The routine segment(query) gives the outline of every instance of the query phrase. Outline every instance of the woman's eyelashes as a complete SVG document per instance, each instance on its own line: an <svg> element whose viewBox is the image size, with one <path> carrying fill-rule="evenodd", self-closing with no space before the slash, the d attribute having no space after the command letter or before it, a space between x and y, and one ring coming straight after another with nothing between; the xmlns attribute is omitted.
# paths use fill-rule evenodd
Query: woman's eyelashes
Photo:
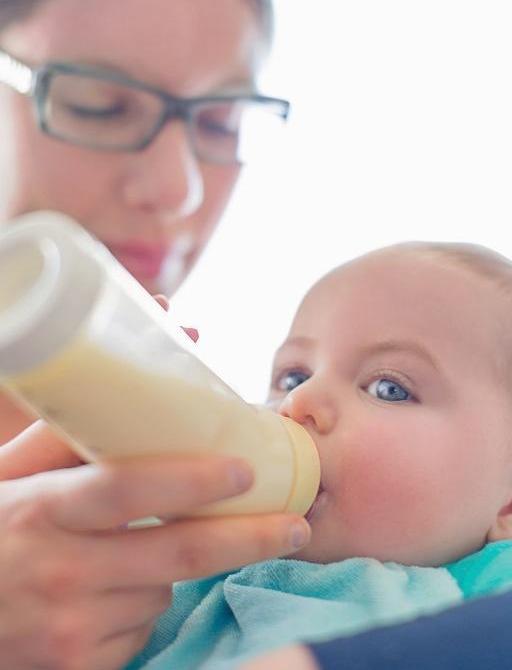
<svg viewBox="0 0 512 670"><path fill-rule="evenodd" d="M391 376L382 374L363 389L370 395L382 401L395 403L400 402L409 402L417 400L409 390L403 381L399 381Z"/></svg>

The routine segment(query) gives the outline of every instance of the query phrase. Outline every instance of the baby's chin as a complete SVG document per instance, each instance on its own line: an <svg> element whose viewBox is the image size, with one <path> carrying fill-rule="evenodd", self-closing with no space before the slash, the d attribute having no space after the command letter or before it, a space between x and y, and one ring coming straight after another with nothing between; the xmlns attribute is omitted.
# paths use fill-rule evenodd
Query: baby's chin
<svg viewBox="0 0 512 670"><path fill-rule="evenodd" d="M314 520L311 524L312 531L312 535L310 543L296 552L287 556L288 559L306 561L321 564L333 563L355 557L352 553L348 552L346 547L332 545L332 536L327 542L322 536L320 528L316 529Z"/></svg>
<svg viewBox="0 0 512 670"><path fill-rule="evenodd" d="M318 532L316 539L314 524L312 524L313 535L309 544L298 551L285 557L287 559L304 561L319 564L327 564L340 562L344 560L356 558L370 558L385 563L397 563L401 565L421 567L438 567L444 565L447 561L436 556L420 556L416 553L412 554L404 549L392 551L388 549L372 547L364 549L363 547L333 546L331 541L323 541Z"/></svg>
<svg viewBox="0 0 512 670"><path fill-rule="evenodd" d="M307 548L304 548L293 554L283 557L287 559L305 561L315 563L324 564L333 562L334 561L322 560L319 554L315 551L310 549L309 552Z"/></svg>
<svg viewBox="0 0 512 670"><path fill-rule="evenodd" d="M402 562L389 558L383 559L369 552L350 550L350 547L333 545L331 536L328 541L323 541L318 532L316 539L314 524L312 524L312 538L309 544L298 551L285 557L289 559L305 561L320 564L327 564L340 562L344 560L356 558L374 558L383 562L390 560L393 562Z"/></svg>
<svg viewBox="0 0 512 670"><path fill-rule="evenodd" d="M305 561L320 564L326 564L339 562L351 558L355 558L355 556L346 554L342 552L327 551L319 547L316 547L311 544L293 554L286 556L287 559Z"/></svg>

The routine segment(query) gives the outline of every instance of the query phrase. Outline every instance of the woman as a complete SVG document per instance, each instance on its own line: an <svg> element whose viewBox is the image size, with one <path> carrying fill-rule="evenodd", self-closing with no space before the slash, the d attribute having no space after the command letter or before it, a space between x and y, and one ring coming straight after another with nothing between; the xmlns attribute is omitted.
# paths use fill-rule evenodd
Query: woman
<svg viewBox="0 0 512 670"><path fill-rule="evenodd" d="M166 292L191 269L220 218L240 171L235 134L241 111L250 106L254 113L285 116L287 103L262 99L255 95L255 77L269 43L269 8L261 0L58 0L2 1L0 10L0 126L0 209L3 222L33 209L58 209L72 216L102 240L151 293ZM206 501L232 495L251 486L251 474L243 462L210 457L202 459L166 458L142 460L137 467L61 469L78 462L40 423L28 428L32 420L3 396L0 402L1 477L0 496L0 524L3 541L0 553L0 667L21 670L39 667L103 669L119 667L145 643L156 617L168 606L172 581L222 571L248 562L291 552L308 540L309 528L302 518L282 515L249 518L183 522L137 534L106 531L125 521L159 511L169 518ZM35 91L26 86L32 71L42 67ZM28 476L34 472L59 468L59 472Z"/></svg>

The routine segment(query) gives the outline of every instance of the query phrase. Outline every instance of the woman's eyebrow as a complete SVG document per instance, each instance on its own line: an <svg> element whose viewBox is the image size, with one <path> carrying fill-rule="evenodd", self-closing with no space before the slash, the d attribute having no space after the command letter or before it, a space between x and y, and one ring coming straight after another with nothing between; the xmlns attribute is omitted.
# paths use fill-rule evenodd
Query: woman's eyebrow
<svg viewBox="0 0 512 670"><path fill-rule="evenodd" d="M412 340L384 340L367 346L360 349L361 355L366 356L385 353L410 353L422 359L439 372L441 368L438 362L427 348L419 342Z"/></svg>
<svg viewBox="0 0 512 670"><path fill-rule="evenodd" d="M168 87L156 84L152 84L147 77L132 75L129 71L110 60L96 57L89 58L68 58L63 60L63 62L80 67L85 67L96 68L106 74L118 75L123 78L139 84L148 85L167 93ZM249 96L254 94L258 91L255 80L250 79L246 79L239 76L231 76L205 93L205 97L212 95L232 95ZM56 62L53 58L51 62Z"/></svg>
<svg viewBox="0 0 512 670"><path fill-rule="evenodd" d="M251 95L256 93L258 89L254 80L244 78L238 77L231 77L220 83L215 87L214 92L227 95L231 94L235 95Z"/></svg>

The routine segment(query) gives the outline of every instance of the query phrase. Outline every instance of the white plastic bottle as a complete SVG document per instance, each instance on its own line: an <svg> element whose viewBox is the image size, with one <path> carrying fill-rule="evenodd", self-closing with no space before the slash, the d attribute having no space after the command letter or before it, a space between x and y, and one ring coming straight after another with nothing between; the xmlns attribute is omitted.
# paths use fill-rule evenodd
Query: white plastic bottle
<svg viewBox="0 0 512 670"><path fill-rule="evenodd" d="M170 452L216 452L244 457L254 468L255 482L251 490L237 497L201 508L197 514L251 513L279 511L307 512L317 493L320 476L318 453L308 433L298 424L263 407L254 406L245 402L191 352L190 342L177 325L101 244L73 221L55 212L36 212L11 222L0 235L0 384L19 402L28 406L55 427L85 460L121 458Z"/></svg>

